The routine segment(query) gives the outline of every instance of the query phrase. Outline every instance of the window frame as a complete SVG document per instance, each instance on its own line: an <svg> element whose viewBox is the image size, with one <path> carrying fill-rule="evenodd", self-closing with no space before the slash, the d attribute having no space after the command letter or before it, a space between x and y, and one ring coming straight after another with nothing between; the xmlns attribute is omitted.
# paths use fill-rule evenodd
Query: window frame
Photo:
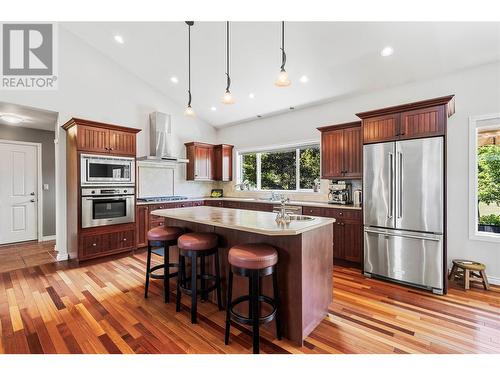
<svg viewBox="0 0 500 375"><path fill-rule="evenodd" d="M235 173L237 177L237 182L239 185L242 181L242 156L245 154L256 153L256 166L257 170L256 173L257 183L254 192L280 192L287 193L285 192L294 193L320 193L318 192L314 192L314 189L300 189L300 150L309 146L317 146L320 151L321 149L320 140L310 140L304 142L289 144L284 144L236 150L236 161L235 166L236 170ZM296 155L296 167L296 185L294 190L283 190L273 189L269 190L261 188L261 154L268 152L278 152L288 150L295 149ZM321 160L320 163L320 174L317 178L321 178Z"/></svg>
<svg viewBox="0 0 500 375"><path fill-rule="evenodd" d="M500 121L500 113L492 114L469 117L469 182L468 186L469 190L469 212L468 216L469 224L469 239L489 242L500 243L500 234L478 231L479 219L477 214L478 210L478 184L477 151L477 134L479 129L497 128ZM496 119L498 124L487 125L482 123L491 121L493 123Z"/></svg>

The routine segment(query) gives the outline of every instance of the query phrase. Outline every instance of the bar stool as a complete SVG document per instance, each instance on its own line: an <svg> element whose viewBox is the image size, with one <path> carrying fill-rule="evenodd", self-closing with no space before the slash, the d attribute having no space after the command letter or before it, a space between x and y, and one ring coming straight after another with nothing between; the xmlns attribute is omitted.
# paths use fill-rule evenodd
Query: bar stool
<svg viewBox="0 0 500 375"><path fill-rule="evenodd" d="M230 265L226 311L226 319L225 344L228 345L229 341L231 320L235 321L242 324L251 325L253 328L253 353L258 355L260 338L259 329L259 325L264 324L276 319L276 337L281 341L281 323L279 313L279 293L277 279L276 265L278 261L278 254L275 248L269 245L263 244L243 244L232 247L229 251L228 260ZM241 296L232 301L233 273L249 278L249 294ZM261 282L260 278L272 274L273 278L273 298L268 297L261 294ZM248 316L241 315L233 310L236 306L248 300L249 305ZM268 314L260 317L261 301L270 306L273 310Z"/></svg>
<svg viewBox="0 0 500 375"><path fill-rule="evenodd" d="M218 236L213 233L186 233L179 237L177 243L179 250L179 271L177 281L176 312L180 312L181 296L181 292L191 296L191 321L193 324L197 322L197 300L199 294L202 300L207 300L209 292L216 290L218 307L222 310L221 284L220 277L220 266L218 252ZM205 273L205 256L215 256L215 275ZM186 258L191 259L191 274L190 278L186 277ZM197 272L197 259L200 258L200 273ZM206 285L206 281L214 281L210 287ZM200 280L200 289L198 289L197 280Z"/></svg>
<svg viewBox="0 0 500 375"><path fill-rule="evenodd" d="M147 256L145 291L144 297L148 299L148 291L150 278L155 279L164 279L164 299L165 303L169 302L170 296L169 280L177 275L178 272L170 273L170 267L177 267L177 263L169 263L170 246L175 246L179 237L184 232L182 228L176 227L155 227L147 232L148 245ZM163 264L158 265L151 267L151 257L152 253L163 257ZM159 243L163 243L163 248L157 248L153 249L153 246L157 246ZM163 269L163 274L153 273L159 269Z"/></svg>

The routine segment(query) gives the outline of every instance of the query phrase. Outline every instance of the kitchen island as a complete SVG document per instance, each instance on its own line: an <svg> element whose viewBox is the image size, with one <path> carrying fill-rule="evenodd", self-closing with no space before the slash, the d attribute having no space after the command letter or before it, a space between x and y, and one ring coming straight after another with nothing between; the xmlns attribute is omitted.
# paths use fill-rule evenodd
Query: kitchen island
<svg viewBox="0 0 500 375"><path fill-rule="evenodd" d="M284 337L299 345L327 314L328 306L332 299L332 226L336 219L315 217L310 220L295 220L287 224L277 224L274 213L215 207L200 206L184 208L156 210L150 214L165 217L165 226L180 226L189 231L216 233L219 237L219 251L223 288L223 300L226 301L226 280L229 269L227 258L229 248L237 244L252 243L264 243L274 246L278 252L278 280L281 304L281 312ZM248 292L248 281L244 278L235 277L233 289L233 299ZM271 278L264 278L262 289L264 294L271 295ZM177 258L176 252L171 252L171 261L175 262ZM275 322L271 322L265 329L272 329ZM207 263L210 270L215 266L211 263ZM246 313L244 306L240 313Z"/></svg>

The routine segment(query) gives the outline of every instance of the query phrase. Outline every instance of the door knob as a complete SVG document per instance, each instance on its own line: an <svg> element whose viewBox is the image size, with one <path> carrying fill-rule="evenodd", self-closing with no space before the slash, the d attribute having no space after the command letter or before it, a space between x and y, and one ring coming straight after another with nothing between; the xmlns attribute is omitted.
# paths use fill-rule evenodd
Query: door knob
<svg viewBox="0 0 500 375"><path fill-rule="evenodd" d="M35 195L35 192L31 192L30 195L33 196Z"/></svg>
<svg viewBox="0 0 500 375"><path fill-rule="evenodd" d="M29 201L33 203L37 201L35 199L31 199L31 200Z"/></svg>

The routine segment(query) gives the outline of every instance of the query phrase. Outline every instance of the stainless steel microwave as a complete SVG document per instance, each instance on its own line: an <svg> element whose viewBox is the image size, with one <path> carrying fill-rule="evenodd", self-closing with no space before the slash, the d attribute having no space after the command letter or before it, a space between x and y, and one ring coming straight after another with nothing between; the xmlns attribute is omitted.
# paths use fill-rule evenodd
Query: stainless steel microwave
<svg viewBox="0 0 500 375"><path fill-rule="evenodd" d="M97 155L85 154L81 154L80 159L81 181L81 186L89 186L104 185L108 186L112 185L116 186L133 185L135 184L135 158L131 157L124 157Z"/></svg>

